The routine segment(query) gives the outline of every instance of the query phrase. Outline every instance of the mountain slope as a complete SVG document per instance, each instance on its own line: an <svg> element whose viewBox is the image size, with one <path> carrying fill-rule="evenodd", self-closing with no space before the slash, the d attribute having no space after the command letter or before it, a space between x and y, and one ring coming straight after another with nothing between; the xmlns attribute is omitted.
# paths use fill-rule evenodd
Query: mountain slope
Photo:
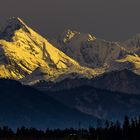
<svg viewBox="0 0 140 140"><path fill-rule="evenodd" d="M65 32L54 41L55 46L56 46L65 53L72 58L81 64L81 65L94 68L105 67L106 65L110 65L111 62L122 57L123 56L128 52L123 48L116 42L111 42L96 38L93 36L89 34L86 34L74 31L68 30L69 31Z"/></svg>
<svg viewBox="0 0 140 140"><path fill-rule="evenodd" d="M88 127L90 123L92 124L97 119L94 117L92 117L69 107L53 99L53 98L30 87L21 85L20 83L15 81L11 80L0 79L0 122L1 126L6 125L10 127L15 128L23 126L23 125L27 127L33 127L37 128L46 129L47 127L52 128L59 128L74 127L78 127L79 120L80 121L81 121L83 125L83 127Z"/></svg>
<svg viewBox="0 0 140 140"><path fill-rule="evenodd" d="M98 77L93 80L93 86L101 89L106 89L112 91L116 91L124 93L133 94L139 94L140 96L140 76L134 73L129 70L125 69L125 70L118 71L114 71L110 72Z"/></svg>
<svg viewBox="0 0 140 140"><path fill-rule="evenodd" d="M107 90L103 90L99 89L89 86L83 86L81 87L75 88L67 90L62 90L57 92L53 92L49 95L51 96L59 101L60 101L70 107L76 108L77 109L82 112L95 116L101 119L116 120L114 121L118 120L122 121L125 115L127 115L131 117L138 116L140 115L140 107L139 109L140 103L140 95L134 95L124 94L120 92L111 92Z"/></svg>
<svg viewBox="0 0 140 140"><path fill-rule="evenodd" d="M8 21L6 25L0 32L0 77L13 79L20 80L22 83L31 85L38 82L42 80L51 81L58 81L62 80L66 78L74 78L79 77L86 78L92 78L100 75L107 72L112 71L119 71L124 69L128 69L140 75L140 57L137 51L130 51L128 43L111 42L99 39L91 35L69 30L64 33L56 40L51 42L57 46L55 47L51 44L44 38L34 31L29 27L19 18L13 18ZM133 44L139 44L138 37L133 39ZM131 40L126 42L132 42Z"/></svg>
<svg viewBox="0 0 140 140"><path fill-rule="evenodd" d="M52 41L53 44L62 51L69 56L78 62L79 62L80 65L92 68L96 70L101 71L104 73L111 71L118 71L126 69L130 70L140 75L140 35L138 34L126 41L122 42L112 42L97 38L89 34L88 34L69 30L61 34L56 40Z"/></svg>
<svg viewBox="0 0 140 140"><path fill-rule="evenodd" d="M52 90L53 91L57 91L69 89L69 90L73 88L85 86L89 86L101 89L105 89L106 90L118 92L130 94L140 94L140 76L134 73L129 70L125 69L125 70L116 71L112 71L96 77L91 79L81 78L77 78L71 79L67 78L63 80L60 82L51 82L41 81L32 86L42 91Z"/></svg>
<svg viewBox="0 0 140 140"><path fill-rule="evenodd" d="M13 18L8 21L8 22L5 28L2 29L0 33L0 77L7 78L12 78L17 80L25 77L30 74L34 71L39 68L43 69L46 73L42 77L38 77L38 80L42 78L47 80L52 78L55 79L60 75L64 73L71 72L78 71L82 73L86 70L83 68L75 61L56 48L52 45L44 38L38 34L30 28L19 18ZM26 81L25 78L24 81Z"/></svg>
<svg viewBox="0 0 140 140"><path fill-rule="evenodd" d="M129 39L125 41L118 43L129 51L129 52L137 54L139 57L140 55L140 34L137 34L133 36Z"/></svg>

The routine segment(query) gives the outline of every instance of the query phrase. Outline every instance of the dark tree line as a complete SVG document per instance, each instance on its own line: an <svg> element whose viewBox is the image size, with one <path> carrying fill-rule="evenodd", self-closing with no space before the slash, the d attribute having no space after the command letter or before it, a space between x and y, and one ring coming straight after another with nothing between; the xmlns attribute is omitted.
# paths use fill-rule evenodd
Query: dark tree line
<svg viewBox="0 0 140 140"><path fill-rule="evenodd" d="M15 131L5 126L5 127L0 128L0 140L140 140L140 118L132 118L130 119L127 117L126 116L122 125L119 121L113 122L105 121L103 125L101 127L101 125L96 128L92 127L90 127L87 129L82 128L76 129L71 128L67 129L46 129L45 131L34 129L36 128L27 128L23 127L19 128Z"/></svg>

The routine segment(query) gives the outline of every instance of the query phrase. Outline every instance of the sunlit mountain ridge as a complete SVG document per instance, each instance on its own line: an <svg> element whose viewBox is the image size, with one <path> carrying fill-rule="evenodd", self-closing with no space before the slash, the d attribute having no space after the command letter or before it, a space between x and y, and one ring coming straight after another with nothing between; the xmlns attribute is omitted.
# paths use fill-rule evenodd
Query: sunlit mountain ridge
<svg viewBox="0 0 140 140"><path fill-rule="evenodd" d="M34 31L30 28L19 18L11 18L7 23L4 29L1 30L0 35L0 50L1 48L0 55L0 77L6 78L10 78L18 80L24 78L32 73L37 70L40 69L44 71L43 75L40 75L43 73L38 73L38 74L35 79L39 80L40 79L50 80L54 79L58 77L64 73L67 73L76 72L80 74L86 73L86 69L88 72L88 70L92 73L94 73L94 70L82 67L77 62L66 55L51 44L43 37Z"/></svg>
<svg viewBox="0 0 140 140"><path fill-rule="evenodd" d="M100 39L88 33L82 33L75 31L67 30L56 39L50 42L29 27L19 18L12 18L7 21L4 28L0 32L0 78L8 78L18 80L26 84L33 84L38 82L42 80L49 81L58 81L62 80L66 78L73 78L77 77L81 78L93 78L107 72L116 71L127 69L139 75L140 73L140 38L139 34L126 41L122 42L112 42Z"/></svg>
<svg viewBox="0 0 140 140"><path fill-rule="evenodd" d="M138 34L137 34L130 39L126 41L122 42L114 42L108 41L95 37L94 36L87 33L81 33L77 31L69 30L61 34L56 40L52 41L52 43L56 45L55 46L66 54L70 57L77 61L80 65L88 67L95 69L96 68L100 69L105 68L105 72L124 69L129 69L138 74L140 73L140 68L139 70L140 64L139 62L140 58L140 35ZM90 37L91 39L88 38Z"/></svg>

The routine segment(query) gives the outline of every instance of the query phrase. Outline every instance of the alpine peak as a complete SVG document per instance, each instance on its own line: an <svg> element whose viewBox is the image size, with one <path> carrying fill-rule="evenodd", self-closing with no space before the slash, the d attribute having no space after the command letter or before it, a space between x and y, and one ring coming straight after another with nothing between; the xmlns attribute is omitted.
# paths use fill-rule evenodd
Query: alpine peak
<svg viewBox="0 0 140 140"><path fill-rule="evenodd" d="M14 35L15 31L20 29L21 28L22 28L27 31L27 28L25 27L27 27L25 23L18 17L13 17L8 19L6 24L3 28L2 30L1 28L0 35L0 39L4 39L8 41L10 41L12 36Z"/></svg>
<svg viewBox="0 0 140 140"><path fill-rule="evenodd" d="M77 31L69 29L65 31L59 36L59 41L63 43L68 43L74 40L78 40L89 41L93 41L97 38L92 35L87 33L81 33Z"/></svg>
<svg viewBox="0 0 140 140"><path fill-rule="evenodd" d="M0 33L0 77L5 78L9 78L18 80L24 78L25 81L29 81L33 79L39 78L41 80L42 78L46 80L51 79L49 80L54 80L58 78L60 76L67 73L84 73L82 74L87 75L88 68L81 67L78 62L77 62L65 54L50 43L43 37L29 27L19 18L13 18L9 19L6 26ZM93 72L94 74L94 69ZM30 75L32 76L27 76Z"/></svg>
<svg viewBox="0 0 140 140"><path fill-rule="evenodd" d="M65 31L64 32L61 36L61 38L62 38L64 43L65 43L70 40L77 35L81 35L79 34L81 33L74 30L69 29Z"/></svg>

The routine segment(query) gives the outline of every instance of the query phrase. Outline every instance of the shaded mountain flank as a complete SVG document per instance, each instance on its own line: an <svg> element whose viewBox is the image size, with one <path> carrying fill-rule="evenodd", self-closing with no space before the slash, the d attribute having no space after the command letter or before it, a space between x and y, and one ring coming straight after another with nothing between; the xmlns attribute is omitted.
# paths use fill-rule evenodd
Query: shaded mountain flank
<svg viewBox="0 0 140 140"><path fill-rule="evenodd" d="M47 95L37 90L30 87L21 85L20 83L15 81L11 80L0 79L0 122L1 126L6 125L13 128L21 127L22 126L39 128L43 129L48 128L66 128L73 127L78 128L79 121L80 122L82 122L83 127L87 127L91 124L93 124L96 122L97 118L90 115L89 115L82 113L76 109L69 107Z"/></svg>

